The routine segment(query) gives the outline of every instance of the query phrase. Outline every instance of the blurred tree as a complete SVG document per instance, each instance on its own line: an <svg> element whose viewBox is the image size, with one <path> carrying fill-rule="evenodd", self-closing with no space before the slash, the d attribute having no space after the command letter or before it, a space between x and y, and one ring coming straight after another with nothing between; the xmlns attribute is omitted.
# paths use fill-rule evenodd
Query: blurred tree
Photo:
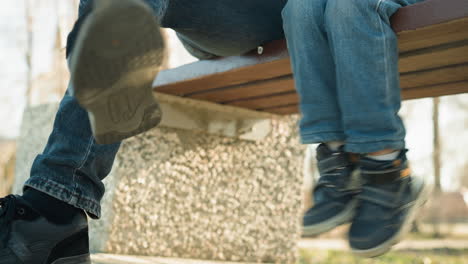
<svg viewBox="0 0 468 264"><path fill-rule="evenodd" d="M437 97L433 99L433 137L434 135L433 142L433 149L434 147L433 155L434 177L434 189L435 193L440 193L441 191L441 182L440 175L441 167L440 158L441 150L439 134L439 111L440 99Z"/></svg>
<svg viewBox="0 0 468 264"><path fill-rule="evenodd" d="M460 183L461 187L467 189L468 191L468 159L464 166L462 170L461 171L461 176Z"/></svg>
<svg viewBox="0 0 468 264"><path fill-rule="evenodd" d="M32 21L33 21L31 10L31 1L26 0L25 3L25 12L26 28L27 32L26 37L27 38L26 43L25 58L27 66L27 72L26 81L27 85L26 96L27 103L29 106L30 95L32 88L32 55L33 45L32 41L33 35L32 31L33 31Z"/></svg>

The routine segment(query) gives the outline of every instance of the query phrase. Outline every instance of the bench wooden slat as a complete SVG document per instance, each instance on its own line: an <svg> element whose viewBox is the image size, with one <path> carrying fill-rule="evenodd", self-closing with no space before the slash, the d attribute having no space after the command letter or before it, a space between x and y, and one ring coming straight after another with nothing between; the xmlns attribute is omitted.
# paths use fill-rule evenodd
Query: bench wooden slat
<svg viewBox="0 0 468 264"><path fill-rule="evenodd" d="M402 89L406 89L414 87L430 86L435 84L456 82L466 80L468 80L468 63L464 64L434 69L415 72L408 73L400 75L400 85Z"/></svg>
<svg viewBox="0 0 468 264"><path fill-rule="evenodd" d="M468 92L468 87L465 83L468 79L468 0L427 0L418 4L402 8L392 17L392 25L398 36L400 55L399 66L401 76L400 80L403 98L408 99L445 95ZM155 90L159 92L213 102L280 114L290 114L298 111L297 102L298 97L295 93L289 57L284 39L269 43L264 46L264 54L259 55L254 51L242 56L237 56L197 62L161 72L155 82Z"/></svg>
<svg viewBox="0 0 468 264"><path fill-rule="evenodd" d="M291 74L291 67L285 41L279 40L268 44L264 54L259 55L254 51L242 56L236 56L195 62L173 69L165 70L160 73L156 79L155 84L157 92L172 94L181 96L211 89L242 84L264 79L269 79L280 76Z"/></svg>
<svg viewBox="0 0 468 264"><path fill-rule="evenodd" d="M398 33L399 48L400 52L406 52L423 48L435 46L468 39L468 17L446 22L430 26L416 30L405 31Z"/></svg>
<svg viewBox="0 0 468 264"><path fill-rule="evenodd" d="M251 109L263 109L286 105L297 104L298 100L298 94L294 91L288 92L290 93L277 94L266 97L254 98L240 101L236 101L229 104L229 105L241 107Z"/></svg>
<svg viewBox="0 0 468 264"><path fill-rule="evenodd" d="M431 49L425 49L424 51L410 54L406 56L402 56L399 61L399 69L401 73L419 71L433 68L437 68L452 65L462 64L468 62L468 39L466 40L448 45L444 45L444 48L438 47Z"/></svg>
<svg viewBox="0 0 468 264"><path fill-rule="evenodd" d="M276 95L260 98L241 101L229 105L238 106L254 110L264 111L279 114L288 114L297 113L298 105L297 107L298 99L296 93L289 93L284 95ZM404 100L447 95L468 92L468 80L455 82L419 87L415 87L402 90L402 97Z"/></svg>
<svg viewBox="0 0 468 264"><path fill-rule="evenodd" d="M464 0L425 0L425 1L399 9L391 18L392 27L396 32L411 31L433 25L440 24L445 22L452 21L462 18L468 17L468 1Z"/></svg>
<svg viewBox="0 0 468 264"><path fill-rule="evenodd" d="M298 113L299 111L299 106L297 105L287 105L289 106L284 106L272 108L266 109L265 110L271 113L283 115Z"/></svg>
<svg viewBox="0 0 468 264"><path fill-rule="evenodd" d="M189 96L190 98L210 101L218 103L228 104L232 102L251 99L253 97L273 95L278 93L291 92L295 91L292 75L267 80L259 81L254 83L242 85L237 87L231 87L209 91ZM402 89L448 83L468 80L468 63L465 64L457 65L450 67L445 67L402 74L400 77L400 83Z"/></svg>
<svg viewBox="0 0 468 264"><path fill-rule="evenodd" d="M230 105L242 107L254 110L265 111L278 114L289 114L295 109L297 110L298 97L292 89L290 93L276 94L263 97L243 100L234 102L228 105ZM408 88L402 89L402 98L406 100L411 99L439 96L468 92L468 78L466 75L464 81L446 82L440 82L436 84ZM295 105L295 108L291 107Z"/></svg>
<svg viewBox="0 0 468 264"><path fill-rule="evenodd" d="M446 84L441 84L432 86L417 88L403 90L402 95L403 99L407 100L414 99L418 99L424 97L429 97L433 95L442 96L450 94L468 92L468 81L461 81L463 82L458 82ZM285 115L294 114L299 112L299 108L298 105L286 105L288 106L283 106L266 109L268 112L276 114Z"/></svg>
<svg viewBox="0 0 468 264"><path fill-rule="evenodd" d="M270 94L281 93L290 91L294 89L294 81L291 75L265 80L259 81L253 83L231 87L227 87L219 89L194 94L189 96L190 98L220 103L227 103L231 101L241 100L247 98L256 97Z"/></svg>
<svg viewBox="0 0 468 264"><path fill-rule="evenodd" d="M265 54L259 55L252 52L243 56L230 57L196 62L173 69L166 70L161 72L155 82L155 88L159 92L182 96L213 89L243 84L277 77L291 74L290 63L284 40L279 40L265 45ZM420 35L418 30L409 31L399 37L399 39L408 36L404 45L406 45L420 48L425 47L429 44L447 44L446 41L436 41L432 43L430 41L438 38L426 32L434 32L432 28ZM456 33L444 27L442 31L434 33L441 39L448 40L447 34L457 36L456 40L464 40L468 39L468 18L460 20L457 24ZM403 62L403 72L416 70L417 66L405 67L407 62ZM405 61L411 61L410 57ZM407 51L410 48L403 48ZM455 22L447 22L450 24Z"/></svg>
<svg viewBox="0 0 468 264"><path fill-rule="evenodd" d="M454 94L464 93L468 92L468 81L460 81L462 82L457 82L427 86L402 90L402 98L405 100L422 98L427 97L433 97L449 95Z"/></svg>

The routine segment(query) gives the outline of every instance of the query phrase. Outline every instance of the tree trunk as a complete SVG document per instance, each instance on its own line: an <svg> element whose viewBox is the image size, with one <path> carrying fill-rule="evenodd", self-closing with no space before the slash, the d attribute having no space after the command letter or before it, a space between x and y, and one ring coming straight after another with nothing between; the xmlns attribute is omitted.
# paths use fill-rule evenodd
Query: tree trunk
<svg viewBox="0 0 468 264"><path fill-rule="evenodd" d="M439 134L439 109L440 99L438 98L434 98L433 101L433 133L434 137L433 142L434 149L433 154L434 178L434 190L437 194L441 193L441 181L440 177L441 165L440 158L441 150Z"/></svg>
<svg viewBox="0 0 468 264"><path fill-rule="evenodd" d="M433 143L434 150L433 153L434 181L434 193L435 199L433 200L436 204L436 208L440 208L439 200L438 198L441 194L442 190L441 187L440 172L441 168L440 157L441 151L439 131L439 110L440 98L434 98L433 101L433 136L434 134ZM439 213L434 215L433 229L434 237L441 237L440 223L441 221Z"/></svg>
<svg viewBox="0 0 468 264"><path fill-rule="evenodd" d="M32 89L32 61L33 39L33 20L31 10L31 1L27 0L25 0L25 9L26 7L25 15L27 35L25 56L27 67L26 82L27 86L26 91L26 104L28 105L30 104Z"/></svg>

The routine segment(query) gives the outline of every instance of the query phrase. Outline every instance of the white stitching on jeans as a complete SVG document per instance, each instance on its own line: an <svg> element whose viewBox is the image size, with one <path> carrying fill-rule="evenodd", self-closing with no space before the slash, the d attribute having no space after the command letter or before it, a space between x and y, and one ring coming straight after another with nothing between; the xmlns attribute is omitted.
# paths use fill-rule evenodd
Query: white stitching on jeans
<svg viewBox="0 0 468 264"><path fill-rule="evenodd" d="M379 9L381 4L384 0L379 0L376 6L375 11L379 11L377 10Z"/></svg>
<svg viewBox="0 0 468 264"><path fill-rule="evenodd" d="M86 152L86 153L81 163L78 167L74 169L72 176L73 182L75 182L75 185L72 192L72 195L74 195L78 185L75 181L75 178L77 170L79 170L83 168L85 164L88 159L90 152L91 154L91 149L94 141L94 137L92 136L91 135L89 142Z"/></svg>
<svg viewBox="0 0 468 264"><path fill-rule="evenodd" d="M385 34L383 28L382 20L380 17L380 12L378 12L379 7L380 9L381 2L382 4L384 0L379 0L377 7L377 10L376 10L379 17L378 19L379 23L380 30L381 32L384 36L383 40L384 50L384 60L385 72L386 94L390 87L390 85L388 75L389 75L388 62L388 49L387 40L384 34Z"/></svg>

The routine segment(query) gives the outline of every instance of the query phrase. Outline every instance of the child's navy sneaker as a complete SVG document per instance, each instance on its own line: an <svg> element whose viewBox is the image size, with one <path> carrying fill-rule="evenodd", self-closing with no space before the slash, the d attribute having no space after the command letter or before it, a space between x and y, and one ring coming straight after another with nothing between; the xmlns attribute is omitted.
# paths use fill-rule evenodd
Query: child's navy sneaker
<svg viewBox="0 0 468 264"><path fill-rule="evenodd" d="M423 205L430 193L429 189L422 178L414 177L409 174L411 174L406 157L406 151L402 151L397 159L390 161L377 161L363 156L360 160L360 166L361 178L363 183L361 191L358 196L359 200L359 204L349 232L349 240L352 251L358 255L365 257L374 257L385 253L405 235L409 230L418 208Z"/></svg>
<svg viewBox="0 0 468 264"><path fill-rule="evenodd" d="M326 144L320 144L317 149L317 155L318 167L320 174L320 178L313 191L314 206L307 211L303 218L303 235L308 236L317 235L323 233L352 220L358 202L356 198L357 190L352 177L356 167L355 162L352 162L352 155L341 150L337 151L333 151L328 148Z"/></svg>

